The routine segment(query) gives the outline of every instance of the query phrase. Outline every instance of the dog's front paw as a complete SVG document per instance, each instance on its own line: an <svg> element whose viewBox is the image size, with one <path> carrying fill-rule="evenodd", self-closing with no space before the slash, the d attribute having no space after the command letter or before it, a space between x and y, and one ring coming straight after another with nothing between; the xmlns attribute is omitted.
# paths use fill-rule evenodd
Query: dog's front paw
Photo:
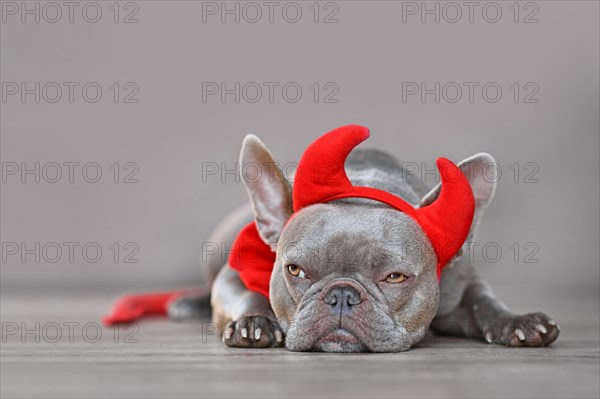
<svg viewBox="0 0 600 399"><path fill-rule="evenodd" d="M560 331L559 325L548 316L539 312L522 315L514 315L498 320L498 323L490 324L485 328L484 335L486 342L491 343L495 343L512 347L519 347L523 346L530 347L537 347L549 345L557 339Z"/></svg>
<svg viewBox="0 0 600 399"><path fill-rule="evenodd" d="M223 333L222 340L226 345L231 347L254 348L262 348L283 346L283 333L278 323L264 316L244 316L235 321L231 321L227 324Z"/></svg>

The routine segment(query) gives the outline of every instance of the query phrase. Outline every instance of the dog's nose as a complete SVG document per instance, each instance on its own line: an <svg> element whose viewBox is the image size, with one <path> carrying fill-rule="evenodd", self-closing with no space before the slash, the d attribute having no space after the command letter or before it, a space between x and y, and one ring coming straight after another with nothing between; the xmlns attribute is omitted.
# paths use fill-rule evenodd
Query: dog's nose
<svg viewBox="0 0 600 399"><path fill-rule="evenodd" d="M323 298L324 302L330 306L330 310L335 313L346 312L350 312L353 306L360 304L362 300L361 296L355 288L349 285L337 285L328 291L327 293Z"/></svg>

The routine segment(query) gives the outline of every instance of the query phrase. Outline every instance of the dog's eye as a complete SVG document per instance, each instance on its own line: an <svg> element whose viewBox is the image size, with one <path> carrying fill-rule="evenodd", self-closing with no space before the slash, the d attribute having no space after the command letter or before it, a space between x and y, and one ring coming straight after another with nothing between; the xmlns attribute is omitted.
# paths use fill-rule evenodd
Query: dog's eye
<svg viewBox="0 0 600 399"><path fill-rule="evenodd" d="M392 273L386 277L385 282L393 284L397 284L402 282L406 280L408 278L404 274L395 272L396 273Z"/></svg>
<svg viewBox="0 0 600 399"><path fill-rule="evenodd" d="M294 264L291 264L287 266L287 269L288 273L295 277L303 278L305 277L305 273L299 266Z"/></svg>

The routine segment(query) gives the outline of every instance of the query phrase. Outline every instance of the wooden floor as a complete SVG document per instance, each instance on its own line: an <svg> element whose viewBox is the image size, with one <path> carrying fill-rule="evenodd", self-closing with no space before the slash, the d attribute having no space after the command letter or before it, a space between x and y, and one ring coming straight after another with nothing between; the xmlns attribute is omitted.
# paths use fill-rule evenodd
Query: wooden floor
<svg viewBox="0 0 600 399"><path fill-rule="evenodd" d="M284 349L246 350L225 348L211 332L211 325L207 323L176 324L163 320L147 320L139 323L139 331L120 330L117 337L114 330L103 329L101 337L96 338L99 317L114 297L109 294L72 297L9 295L2 295L1 396L6 397L112 397L242 397L246 398L287 397L577 397L598 398L600 373L598 318L598 299L580 300L575 304L551 303L546 311L561 322L562 335L553 347L538 349L512 349L459 339L430 336L424 344L408 352L396 354L342 354L292 353ZM58 338L56 325L61 326L62 335Z"/></svg>

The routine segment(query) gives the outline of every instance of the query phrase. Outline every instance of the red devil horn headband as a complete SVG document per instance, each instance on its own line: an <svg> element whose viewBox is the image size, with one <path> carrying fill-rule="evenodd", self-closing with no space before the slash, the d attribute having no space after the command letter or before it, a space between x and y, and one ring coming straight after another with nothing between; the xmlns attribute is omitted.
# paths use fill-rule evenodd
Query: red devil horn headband
<svg viewBox="0 0 600 399"><path fill-rule="evenodd" d="M475 205L473 194L469 182L460 169L452 162L445 158L438 158L436 164L441 175L442 187L438 198L430 205L417 209L402 199L388 192L373 188L352 185L345 172L344 166L346 158L353 149L370 136L369 129L356 125L348 125L336 129L320 137L307 148L298 165L293 188L293 204L295 212L311 204L327 202L343 198L356 197L377 200L405 213L418 223L430 240L438 259L437 269L439 277L442 269L460 249L467 237L473 220Z"/></svg>

